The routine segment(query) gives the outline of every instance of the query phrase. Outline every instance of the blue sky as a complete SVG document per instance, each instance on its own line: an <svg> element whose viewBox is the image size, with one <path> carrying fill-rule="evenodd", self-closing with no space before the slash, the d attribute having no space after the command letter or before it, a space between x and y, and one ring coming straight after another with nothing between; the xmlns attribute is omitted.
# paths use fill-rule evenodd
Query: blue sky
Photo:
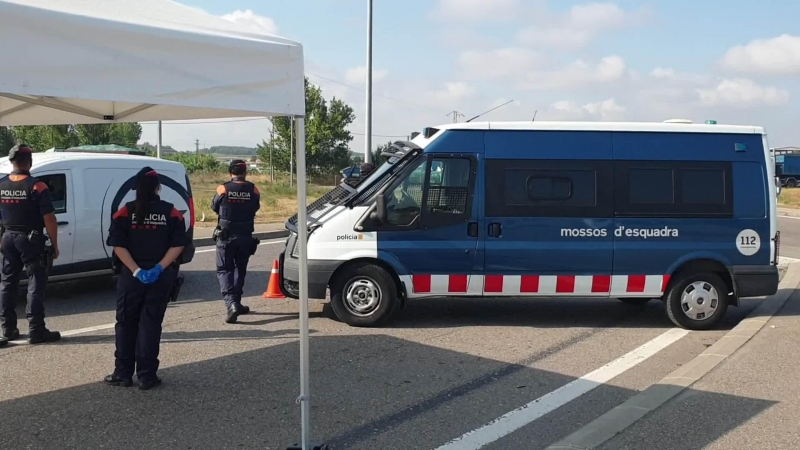
<svg viewBox="0 0 800 450"><path fill-rule="evenodd" d="M428 126L453 120L445 114L455 109L469 117L510 99L515 102L484 117L488 120L530 120L535 112L538 120L662 120L674 118L765 126L772 146L800 145L800 22L800 1L753 2L712 0L700 1L679 0L595 2L525 0L374 0L374 145ZM363 150L364 72L366 41L366 0L300 0L293 2L270 0L181 0L187 4L247 26L303 42L309 80L321 86L326 97L342 98L354 107L357 118L350 130L356 135L351 148ZM192 149L195 137L206 145L255 145L269 133L267 121L202 125L164 124L164 142L183 150ZM155 141L155 126L145 125L143 140Z"/></svg>

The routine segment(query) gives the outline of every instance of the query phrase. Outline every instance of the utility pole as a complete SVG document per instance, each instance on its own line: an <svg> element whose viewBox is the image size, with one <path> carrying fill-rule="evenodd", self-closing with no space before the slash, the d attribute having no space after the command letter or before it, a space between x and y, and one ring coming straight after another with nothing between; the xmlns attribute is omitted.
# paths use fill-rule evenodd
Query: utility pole
<svg viewBox="0 0 800 450"><path fill-rule="evenodd" d="M367 0L368 14L367 35L367 52L366 97L366 116L365 139L365 151L364 160L366 164L372 162L371 148L372 126L372 33L373 11L373 0Z"/></svg>
<svg viewBox="0 0 800 450"><path fill-rule="evenodd" d="M271 182L273 183L275 182L274 173L273 159L274 139L274 129L273 127L270 131L270 143L269 162L270 166Z"/></svg>
<svg viewBox="0 0 800 450"><path fill-rule="evenodd" d="M158 132L157 153L157 158L160 159L162 158L162 121L158 121Z"/></svg>
<svg viewBox="0 0 800 450"><path fill-rule="evenodd" d="M450 113L447 114L447 116L453 116L453 123L457 123L458 121L458 117L464 117L464 114L463 114L455 110Z"/></svg>
<svg viewBox="0 0 800 450"><path fill-rule="evenodd" d="M295 142L294 133L294 125L295 121L293 116L290 125L290 169L289 173L290 181L290 188L293 187L293 181L294 163L293 159L294 149L294 140Z"/></svg>
<svg viewBox="0 0 800 450"><path fill-rule="evenodd" d="M196 139L195 143L196 147L196 155L198 155L200 154L199 143L200 142L199 139Z"/></svg>

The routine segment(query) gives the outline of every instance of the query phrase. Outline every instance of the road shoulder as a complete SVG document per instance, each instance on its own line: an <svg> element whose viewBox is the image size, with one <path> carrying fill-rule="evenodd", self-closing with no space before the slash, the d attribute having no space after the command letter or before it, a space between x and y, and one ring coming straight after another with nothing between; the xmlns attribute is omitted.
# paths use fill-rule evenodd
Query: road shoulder
<svg viewBox="0 0 800 450"><path fill-rule="evenodd" d="M548 449L569 449L573 450L598 448L621 433L627 434L627 429L649 414L648 421L660 413L659 408L689 388L696 390L695 384L752 339L756 334L763 330L765 325L787 302L800 282L800 264L792 264L782 280L777 294L768 298L744 320L722 338L704 352L660 381L563 439L551 445ZM693 416L692 419L707 423L711 418ZM657 442L648 440L648 447ZM782 358L781 353L776 353L775 358ZM617 445L607 448L624 448ZM800 359L797 360L800 368Z"/></svg>

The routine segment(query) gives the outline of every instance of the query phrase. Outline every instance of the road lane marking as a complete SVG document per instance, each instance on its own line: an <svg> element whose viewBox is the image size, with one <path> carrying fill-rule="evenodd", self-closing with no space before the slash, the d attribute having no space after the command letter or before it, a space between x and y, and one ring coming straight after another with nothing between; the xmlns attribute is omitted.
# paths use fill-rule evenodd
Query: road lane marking
<svg viewBox="0 0 800 450"><path fill-rule="evenodd" d="M787 219L800 220L800 216L792 216L782 215L778 215L778 218L783 218Z"/></svg>
<svg viewBox="0 0 800 450"><path fill-rule="evenodd" d="M115 323L110 323L112 324L107 324L84 328L60 332L62 337L69 337L93 332L106 330L115 328ZM25 340L20 339L10 342L16 345L29 345L29 343Z"/></svg>
<svg viewBox="0 0 800 450"><path fill-rule="evenodd" d="M287 240L283 239L276 239L278 240L273 240L259 243L259 246L268 245L283 244ZM216 251L216 248L212 248L210 249L200 250L196 250L195 253L196 254Z"/></svg>
<svg viewBox="0 0 800 450"><path fill-rule="evenodd" d="M687 335L690 331L683 329L673 328L639 347L607 364L541 397L447 443L435 450L476 450L496 441L604 384L634 367Z"/></svg>

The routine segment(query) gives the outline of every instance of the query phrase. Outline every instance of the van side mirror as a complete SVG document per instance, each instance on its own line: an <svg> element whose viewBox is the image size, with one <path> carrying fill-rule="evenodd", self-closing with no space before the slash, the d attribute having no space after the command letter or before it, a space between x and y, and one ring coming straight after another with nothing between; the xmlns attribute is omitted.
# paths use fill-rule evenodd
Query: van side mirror
<svg viewBox="0 0 800 450"><path fill-rule="evenodd" d="M384 224L388 222L388 215L385 197L381 192L376 198L376 209L373 214L373 218Z"/></svg>

